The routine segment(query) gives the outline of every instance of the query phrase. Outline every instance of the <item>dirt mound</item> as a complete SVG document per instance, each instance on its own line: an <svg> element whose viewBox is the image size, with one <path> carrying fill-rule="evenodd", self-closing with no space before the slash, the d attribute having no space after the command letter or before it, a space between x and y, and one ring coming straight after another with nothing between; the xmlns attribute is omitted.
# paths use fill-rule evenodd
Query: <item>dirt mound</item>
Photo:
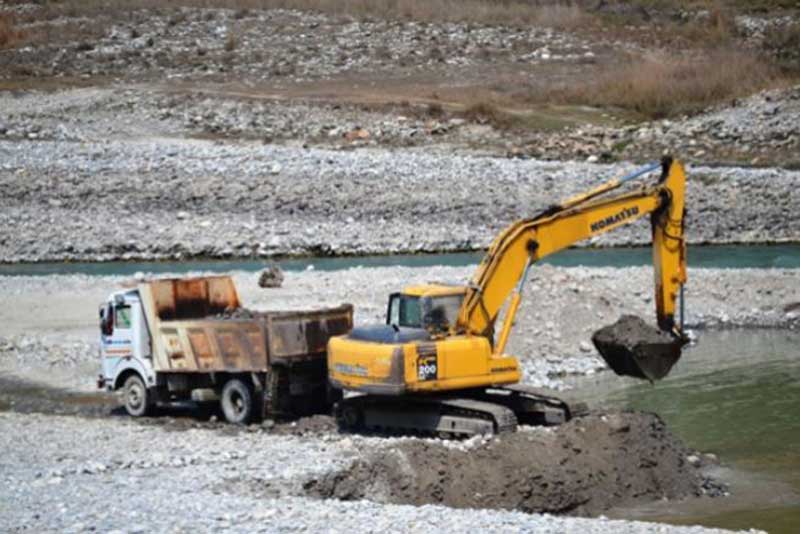
<svg viewBox="0 0 800 534"><path fill-rule="evenodd" d="M368 499L382 502L419 505L438 504L461 508L471 507L520 510L525 512L582 515L594 514L615 506L651 501L664 498L673 499L707 493L705 487L716 487L715 483L704 478L695 461L693 466L686 460L692 453L667 427L657 415L633 412L592 413L554 429L523 429L519 432L494 438L470 447L468 441L461 447L426 441L409 441L375 451L344 470L307 481L304 486L307 496L348 500Z"/></svg>
<svg viewBox="0 0 800 534"><path fill-rule="evenodd" d="M657 380L665 377L681 356L681 350L685 342L668 333L653 327L637 316L623 315L617 322L596 331L591 338L598 351L612 370L618 375Z"/></svg>

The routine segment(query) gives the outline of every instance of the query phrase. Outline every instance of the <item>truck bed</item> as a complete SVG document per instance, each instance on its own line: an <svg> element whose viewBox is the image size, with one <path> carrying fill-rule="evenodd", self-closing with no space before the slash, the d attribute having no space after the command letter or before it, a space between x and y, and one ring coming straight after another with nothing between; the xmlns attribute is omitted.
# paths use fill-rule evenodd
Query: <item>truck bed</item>
<svg viewBox="0 0 800 534"><path fill-rule="evenodd" d="M325 359L328 337L346 333L352 328L352 305L316 310L256 312L241 307L235 288L229 277L208 277L203 279L174 280L161 280L142 285L140 292L152 339L154 370L162 372L264 372L274 365L291 365L310 360Z"/></svg>

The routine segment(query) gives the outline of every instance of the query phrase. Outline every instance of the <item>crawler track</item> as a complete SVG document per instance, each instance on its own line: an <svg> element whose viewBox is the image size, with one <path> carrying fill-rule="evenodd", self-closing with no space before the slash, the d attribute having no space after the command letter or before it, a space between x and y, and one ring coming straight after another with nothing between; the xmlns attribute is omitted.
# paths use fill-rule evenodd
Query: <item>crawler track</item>
<svg viewBox="0 0 800 534"><path fill-rule="evenodd" d="M498 434L515 431L518 423L533 425L556 425L568 421L573 413L565 402L536 390L522 386L496 388L462 391L459 396L434 395L393 397L389 396L365 395L350 397L342 400L336 405L335 414L338 426L347 431L395 432L452 437L466 437L482 434Z"/></svg>

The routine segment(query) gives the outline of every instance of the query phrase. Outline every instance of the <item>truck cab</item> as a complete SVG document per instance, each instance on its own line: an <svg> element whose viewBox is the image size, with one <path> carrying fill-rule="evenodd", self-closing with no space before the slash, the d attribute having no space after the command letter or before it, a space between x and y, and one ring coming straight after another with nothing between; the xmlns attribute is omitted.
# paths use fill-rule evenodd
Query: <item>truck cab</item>
<svg viewBox="0 0 800 534"><path fill-rule="evenodd" d="M102 372L98 380L99 386L111 391L119 388L121 384L116 383L126 375L126 371L138 373L147 385L155 386L155 374L152 363L152 352L150 334L137 289L113 292L99 308L100 328L100 354Z"/></svg>

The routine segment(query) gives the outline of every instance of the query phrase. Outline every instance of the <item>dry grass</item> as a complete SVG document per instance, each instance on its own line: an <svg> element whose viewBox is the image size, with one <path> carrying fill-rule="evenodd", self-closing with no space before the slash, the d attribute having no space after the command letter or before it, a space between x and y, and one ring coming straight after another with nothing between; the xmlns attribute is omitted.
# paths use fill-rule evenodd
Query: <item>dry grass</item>
<svg viewBox="0 0 800 534"><path fill-rule="evenodd" d="M234 51L237 46L237 41L236 37L233 32L229 32L226 39L224 47L225 51L230 52Z"/></svg>
<svg viewBox="0 0 800 534"><path fill-rule="evenodd" d="M500 107L493 103L486 101L479 101L470 105L463 111L462 116L466 119L481 124L490 124L499 129L509 129L515 126L517 122L512 115L506 112L502 111Z"/></svg>
<svg viewBox="0 0 800 534"><path fill-rule="evenodd" d="M734 11L720 0L711 0L704 6L708 14L707 18L697 19L685 25L676 27L677 33L692 43L701 43L706 46L720 46L730 44L738 35Z"/></svg>
<svg viewBox="0 0 800 534"><path fill-rule="evenodd" d="M13 46L22 40L24 36L24 32L17 28L15 16L10 13L0 12L0 49L9 48Z"/></svg>
<svg viewBox="0 0 800 534"><path fill-rule="evenodd" d="M796 72L800 72L800 23L795 23L770 30L765 36L764 46L767 51L773 55L782 67L790 71Z"/></svg>
<svg viewBox="0 0 800 534"><path fill-rule="evenodd" d="M666 55L653 55L630 61L608 69L596 79L579 87L571 86L551 91L546 94L531 95L529 101L558 101L570 104L584 104L602 107L613 107L633 111L653 119L697 112L713 104L752 94L762 89L780 86L791 81L772 63L759 55L727 49L711 52L698 59L683 58Z"/></svg>

